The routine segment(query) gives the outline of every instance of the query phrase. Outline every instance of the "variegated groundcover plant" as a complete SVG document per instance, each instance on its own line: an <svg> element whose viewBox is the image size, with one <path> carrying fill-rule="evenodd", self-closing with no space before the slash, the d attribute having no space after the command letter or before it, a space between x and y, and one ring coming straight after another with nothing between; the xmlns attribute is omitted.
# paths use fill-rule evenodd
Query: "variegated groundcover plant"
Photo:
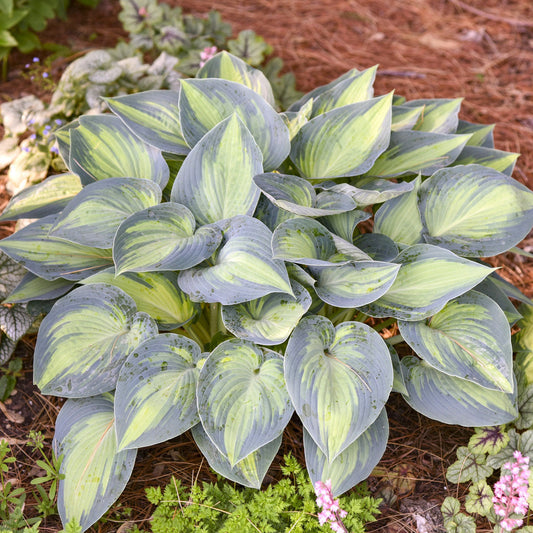
<svg viewBox="0 0 533 533"><path fill-rule="evenodd" d="M85 530L114 503L130 477L138 448L169 440L189 430L214 471L245 486L258 487L280 446L284 429L295 411L303 425L306 466L313 482L331 479L334 495L343 493L368 476L384 452L389 432L385 405L392 390L401 393L410 406L432 419L467 426L502 425L518 416L510 327L520 316L508 298L524 297L480 259L514 249L533 225L533 193L510 177L517 155L493 148L492 127L457 120L461 99L406 100L392 94L372 96L376 69L351 70L330 84L315 89L282 114L274 111L272 90L264 75L224 51L209 60L195 78L182 80L178 90L153 90L106 100L112 113L82 117L57 132L60 153L71 172L51 177L13 197L0 219L37 219L0 242L0 249L29 271L6 302L56 301L41 323L35 350L34 380L43 393L68 398L57 419L54 448L63 458L58 505L63 522L76 518ZM399 335L386 341L378 332L398 322ZM406 342L415 354L399 358L393 345Z"/></svg>

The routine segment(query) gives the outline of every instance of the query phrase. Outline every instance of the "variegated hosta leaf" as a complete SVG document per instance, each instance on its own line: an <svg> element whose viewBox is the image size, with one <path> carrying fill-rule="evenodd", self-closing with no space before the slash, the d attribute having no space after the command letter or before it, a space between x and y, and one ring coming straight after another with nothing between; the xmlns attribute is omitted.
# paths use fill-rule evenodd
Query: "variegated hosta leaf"
<svg viewBox="0 0 533 533"><path fill-rule="evenodd" d="M298 216L277 207L264 195L260 195L260 197L255 211L253 216L267 226L271 231L275 230L277 226L283 222L292 218L297 218Z"/></svg>
<svg viewBox="0 0 533 533"><path fill-rule="evenodd" d="M414 189L399 197L388 200L376 211L374 218L374 232L378 234L384 234L399 244L408 246L424 242L422 235L423 228L420 214L418 206L418 192L422 181L420 175L413 181Z"/></svg>
<svg viewBox="0 0 533 533"><path fill-rule="evenodd" d="M428 321L410 322L399 321L398 324L401 335L419 357L438 370L447 374L477 383L483 387L510 393L514 388L511 338L508 321L499 306L488 297L475 291L471 291L451 301Z"/></svg>
<svg viewBox="0 0 533 533"><path fill-rule="evenodd" d="M385 235L374 233L365 233L355 237L353 240L353 244L365 252L375 261L383 261L388 262L392 261L397 257L399 250L394 241Z"/></svg>
<svg viewBox="0 0 533 533"><path fill-rule="evenodd" d="M190 296L192 300L231 305L253 300L274 292L281 292L293 295L284 262L273 258L271 244L272 234L268 228L257 219L245 216L237 216L214 225L223 232L222 244L213 259L213 266L197 267L179 273L178 282L181 289Z"/></svg>
<svg viewBox="0 0 533 533"><path fill-rule="evenodd" d="M0 216L0 221L11 220L16 220L22 218L39 218L60 212L75 195L82 189L79 177L71 172L50 177L40 183L24 189L12 198Z"/></svg>
<svg viewBox="0 0 533 533"><path fill-rule="evenodd" d="M492 276L488 276L479 284L475 288L476 291L484 294L493 300L499 307L502 310L508 321L510 326L513 326L516 322L522 318L522 316L504 292L493 279Z"/></svg>
<svg viewBox="0 0 533 533"><path fill-rule="evenodd" d="M196 400L196 388L199 370L198 365L202 357L200 347L193 341L183 336L171 333L165 333L145 341L131 352L119 373L115 395L115 409L118 450L131 449L151 445L168 440L183 433L199 422Z"/></svg>
<svg viewBox="0 0 533 533"><path fill-rule="evenodd" d="M58 493L58 510L64 526L75 518L84 532L103 515L122 493L128 481L134 466L137 450L117 451L114 422L113 397L109 394L81 399L70 399L63 406L56 420L56 428L53 445L56 456L64 455L59 472L65 477L59 480Z"/></svg>
<svg viewBox="0 0 533 533"><path fill-rule="evenodd" d="M231 306L222 306L222 317L226 328L238 338L263 345L275 345L283 343L288 337L303 315L307 312L311 305L312 299L309 293L302 285L294 281L291 284L295 297L282 293L273 293L258 299Z"/></svg>
<svg viewBox="0 0 533 533"><path fill-rule="evenodd" d="M37 276L29 271L17 286L2 303L22 303L37 300L52 300L63 295L71 289L76 283L60 278L50 281Z"/></svg>
<svg viewBox="0 0 533 533"><path fill-rule="evenodd" d="M318 481L331 480L333 496L338 496L347 491L368 477L385 452L389 434L389 426L385 407L377 419L349 446L332 461L328 462L327 458L313 440L309 434L304 428L304 445L306 466L313 485Z"/></svg>
<svg viewBox="0 0 533 533"><path fill-rule="evenodd" d="M460 134L465 133L473 134L467 143L467 146L477 146L489 148L494 148L493 132L495 125L491 124L487 125L471 123L460 119L458 125L456 133Z"/></svg>
<svg viewBox="0 0 533 533"><path fill-rule="evenodd" d="M337 235L348 242L352 242L355 229L358 223L370 219L372 214L362 210L356 209L352 211L319 218L319 222L329 229L333 233Z"/></svg>
<svg viewBox="0 0 533 533"><path fill-rule="evenodd" d="M392 345L388 345L394 372L394 377L392 391L400 393L403 395L408 396L408 392L405 383L403 366L401 364L398 354Z"/></svg>
<svg viewBox="0 0 533 533"><path fill-rule="evenodd" d="M415 174L420 173L425 176L430 175L439 169L450 165L459 155L470 138L470 134L456 135L435 133L420 131L392 131L390 139L390 143L386 151L378 157L373 167L368 170L368 175L372 176L388 178L409 174Z"/></svg>
<svg viewBox="0 0 533 533"><path fill-rule="evenodd" d="M147 313L158 322L160 328L166 330L174 329L187 323L195 316L198 310L198 305L191 302L189 298L177 285L177 272L164 272L126 273L116 276L113 268L109 268L91 276L81 282L85 284L104 283L118 287L132 297L137 307L138 311Z"/></svg>
<svg viewBox="0 0 533 533"><path fill-rule="evenodd" d="M420 201L419 206L424 228L424 237L427 242L441 246L461 255L473 257L492 256L506 251L525 238L533 224L533 192L515 180L495 170L479 165L468 165L440 170L422 184L419 194Z"/></svg>
<svg viewBox="0 0 533 533"><path fill-rule="evenodd" d="M331 215L354 210L356 206L354 201L349 197L343 194L326 191L317 195L313 186L306 180L297 176L274 173L268 173L255 176L253 181L272 203L280 208L300 216L315 217Z"/></svg>
<svg viewBox="0 0 533 533"><path fill-rule="evenodd" d="M328 266L341 263L346 263L351 260L370 260L369 256L355 247L346 242L346 249L340 250L338 245L342 239L335 240L335 236L317 221L313 219L301 218L295 218L282 223L274 231L272 239L272 251L275 258L281 260L315 266Z"/></svg>
<svg viewBox="0 0 533 533"><path fill-rule="evenodd" d="M112 264L111 250L99 249L70 242L49 235L58 215L49 215L23 228L6 238L0 241L0 250L38 276L48 280L54 280L60 277L70 280L78 281Z"/></svg>
<svg viewBox="0 0 533 533"><path fill-rule="evenodd" d="M448 424L475 427L494 425L500 425L514 420L518 414L516 406L516 393L510 394L485 388L472 382L448 375L438 371L428 364L409 355L401 360L404 370L405 381L409 396L404 396L405 401L414 409L428 417Z"/></svg>
<svg viewBox="0 0 533 533"><path fill-rule="evenodd" d="M369 170L377 158L388 146L390 138L392 92L391 94L331 110L311 120L303 126L293 140L290 157L302 176L314 179L360 175Z"/></svg>
<svg viewBox="0 0 533 533"><path fill-rule="evenodd" d="M466 145L457 158L451 166L477 164L492 168L511 177L516 161L520 154L483 147L471 146Z"/></svg>
<svg viewBox="0 0 533 533"><path fill-rule="evenodd" d="M208 60L196 73L196 78L219 78L239 83L249 88L261 96L273 107L275 106L275 100L270 83L261 70L253 68L240 58L233 55L224 50Z"/></svg>
<svg viewBox="0 0 533 533"><path fill-rule="evenodd" d="M415 107L403 105L393 105L392 110L392 121L391 130L394 131L411 130L417 122L424 109L424 106Z"/></svg>
<svg viewBox="0 0 533 533"><path fill-rule="evenodd" d="M491 281L505 293L508 298L512 298L529 306L533 306L533 300L525 295L517 288L514 285L503 278L496 272L493 272L490 276Z"/></svg>
<svg viewBox="0 0 533 533"><path fill-rule="evenodd" d="M118 116L131 131L144 142L165 152L182 155L187 155L190 150L182 135L179 120L179 92L171 90L150 90L142 92L106 99L107 104L113 113Z"/></svg>
<svg viewBox="0 0 533 533"><path fill-rule="evenodd" d="M374 96L373 85L376 75L377 65L376 65L337 83L332 87L318 95L313 101L312 118L324 113L343 106L368 100Z"/></svg>
<svg viewBox="0 0 533 533"><path fill-rule="evenodd" d="M182 80L179 106L182 131L187 143L192 147L210 130L220 122L235 113L239 116L254 138L263 155L263 166L265 171L275 170L286 158L290 149L289 133L284 121L264 99L251 89L233 81L212 79L190 79Z"/></svg>
<svg viewBox="0 0 533 533"><path fill-rule="evenodd" d="M415 130L438 133L452 133L456 131L458 124L458 115L463 98L456 99L423 99L408 101L403 105L414 107L424 106L424 110L420 119L414 128Z"/></svg>
<svg viewBox="0 0 533 533"><path fill-rule="evenodd" d="M311 113L313 104L313 99L309 99L298 111L286 111L280 114L280 115L289 129L289 137L291 141L303 126L303 125L307 123L311 117Z"/></svg>
<svg viewBox="0 0 533 533"><path fill-rule="evenodd" d="M363 312L376 317L392 317L407 321L415 321L425 319L441 310L448 301L466 292L474 287L494 270L475 262L460 257L442 248L426 244L420 244L405 248L394 261L402 265L392 286L384 296L364 308Z"/></svg>
<svg viewBox="0 0 533 533"><path fill-rule="evenodd" d="M219 344L205 362L200 371L197 393L199 414L204 428L209 437L233 467L247 456L281 435L294 411L286 387L283 372L283 359L275 352L257 347L253 343L237 339L232 339Z"/></svg>
<svg viewBox="0 0 533 533"><path fill-rule="evenodd" d="M186 206L191 210L199 224L208 224L238 215L253 215L260 193L252 178L263 171L261 152L248 129L235 113L211 129L194 147L180 169L172 188L171 200Z"/></svg>
<svg viewBox="0 0 533 533"><path fill-rule="evenodd" d="M377 203L381 203L396 197L401 196L413 190L413 183L409 182L405 182L395 183L388 180L376 179L363 179L359 186L356 186L345 183L337 184L330 182L322 183L319 187L351 197L359 207L363 207Z"/></svg>
<svg viewBox="0 0 533 533"><path fill-rule="evenodd" d="M215 472L232 481L251 488L260 489L264 477L277 453L281 445L282 439L281 435L272 441L253 452L234 466L232 466L228 460L217 448L206 433L201 424L198 424L192 428L192 434L196 444L207 460L210 466Z"/></svg>
<svg viewBox="0 0 533 533"><path fill-rule="evenodd" d="M162 195L160 187L155 183L149 180L137 178L110 178L89 184L73 199L69 203L58 216L50 232L52 236L87 246L98 248L111 248L117 230L120 224L131 215L146 208L159 204Z"/></svg>
<svg viewBox="0 0 533 533"><path fill-rule="evenodd" d="M388 348L380 335L368 326L358 322L345 322L334 328L331 322L323 316L311 316L302 319L291 335L285 354L284 367L288 390L294 406L305 427L330 463L361 435L378 417L391 391L393 380L393 370Z"/></svg>
<svg viewBox="0 0 533 533"><path fill-rule="evenodd" d="M221 240L221 233L216 226L203 226L196 229L196 222L192 213L186 206L171 202L166 202L143 210L127 218L119 227L116 233L113 246L113 256L117 275L126 272L172 271L188 269L200 263L213 254Z"/></svg>
<svg viewBox="0 0 533 533"><path fill-rule="evenodd" d="M53 134L57 142L59 153L65 164L70 169L70 158L71 142L70 131L78 127L80 124L79 118L74 120L55 130Z"/></svg>
<svg viewBox="0 0 533 533"><path fill-rule="evenodd" d="M400 268L399 264L376 261L359 261L337 266L312 268L316 278L315 290L320 299L329 304L338 307L345 308L360 307L376 300L385 294L394 282Z"/></svg>
<svg viewBox="0 0 533 533"><path fill-rule="evenodd" d="M78 175L83 185L106 178L115 177L131 177L148 179L155 182L163 189L169 178L169 169L162 156L160 150L145 143L135 136L119 118L111 115L81 116L79 126L70 130L70 157L68 165L71 171Z"/></svg>
<svg viewBox="0 0 533 533"><path fill-rule="evenodd" d="M120 289L106 284L95 284L78 288L56 302L51 311L43 320L38 334L34 358L34 381L45 394L76 398L92 396L114 389L121 366L130 352L143 341L158 334L156 322L147 313L138 313L133 299Z"/></svg>

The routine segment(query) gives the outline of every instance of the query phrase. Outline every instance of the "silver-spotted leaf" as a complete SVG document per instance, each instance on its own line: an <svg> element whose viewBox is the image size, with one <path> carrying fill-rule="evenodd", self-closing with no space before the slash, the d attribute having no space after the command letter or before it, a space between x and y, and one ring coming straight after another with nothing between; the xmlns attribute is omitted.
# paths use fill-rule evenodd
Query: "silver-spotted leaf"
<svg viewBox="0 0 533 533"><path fill-rule="evenodd" d="M486 465L486 454L475 452L465 446L462 446L457 449L457 460L448 467L446 477L450 482L457 484L471 481L475 483L490 477L493 471L492 467Z"/></svg>
<svg viewBox="0 0 533 533"><path fill-rule="evenodd" d="M393 370L388 348L380 335L368 326L358 322L345 322L335 328L327 318L320 316L311 316L302 319L291 335L285 354L284 367L287 386L293 404L306 429L330 462L350 446L378 417L391 391L393 380Z"/></svg>
<svg viewBox="0 0 533 533"><path fill-rule="evenodd" d="M38 334L34 357L34 381L45 394L76 398L92 396L114 389L122 365L130 352L143 341L158 334L157 326L154 320L144 313L138 313L133 299L119 288L105 284L95 284L77 288L56 302L49 314L43 320Z"/></svg>
<svg viewBox="0 0 533 533"><path fill-rule="evenodd" d="M285 384L283 369L283 359L275 352L257 347L253 343L237 339L231 339L218 345L202 366L198 380L198 410L204 429L218 449L228 460L232 468L250 454L280 436L293 413L293 408Z"/></svg>

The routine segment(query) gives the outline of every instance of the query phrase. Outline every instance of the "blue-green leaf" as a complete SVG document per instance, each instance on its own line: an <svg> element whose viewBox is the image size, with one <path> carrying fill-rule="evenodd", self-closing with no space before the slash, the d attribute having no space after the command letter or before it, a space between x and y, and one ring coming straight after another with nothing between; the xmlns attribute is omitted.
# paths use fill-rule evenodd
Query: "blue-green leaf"
<svg viewBox="0 0 533 533"><path fill-rule="evenodd" d="M417 107L424 106L424 110L418 122L414 128L415 130L438 133L452 133L457 130L458 122L458 115L463 98L455 99L421 99L409 101L402 105L412 107Z"/></svg>
<svg viewBox="0 0 533 533"><path fill-rule="evenodd" d="M63 295L75 286L75 282L60 278L50 281L39 277L29 271L16 287L2 303L21 303L36 300L52 300Z"/></svg>
<svg viewBox="0 0 533 533"><path fill-rule="evenodd" d="M521 154L498 150L490 148L466 145L451 166L474 164L478 164L492 168L511 177L516 161Z"/></svg>
<svg viewBox="0 0 533 533"><path fill-rule="evenodd" d="M459 120L456 132L457 134L467 133L472 135L467 144L469 146L477 146L489 148L494 148L493 132L495 124L486 125L467 122L468 121Z"/></svg>

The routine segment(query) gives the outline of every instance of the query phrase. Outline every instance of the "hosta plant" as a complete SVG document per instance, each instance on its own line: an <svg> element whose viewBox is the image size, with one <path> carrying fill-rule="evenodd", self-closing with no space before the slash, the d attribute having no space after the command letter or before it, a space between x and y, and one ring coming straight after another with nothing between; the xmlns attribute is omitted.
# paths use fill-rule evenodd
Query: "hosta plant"
<svg viewBox="0 0 533 533"><path fill-rule="evenodd" d="M423 100L408 102L389 94L373 97L374 68L352 71L304 96L285 113L275 112L271 87L263 74L225 51L211 58L192 79L181 80L179 90L150 91L106 100L112 113L82 117L57 131L59 150L70 172L49 178L12 199L1 219L33 218L37 220L0 242L0 249L27 269L27 275L6 300L10 303L57 300L41 324L35 349L34 380L43 393L69 398L58 415L54 443L56 455L64 455L58 505L63 522L76 518L85 530L101 516L122 491L133 469L137 449L176 437L189 429L212 468L229 479L258 488L280 445L284 429L295 412L303 424L306 463L312 482L331 480L335 497L367 477L385 450L389 431L385 405L392 390L400 392L410 406L427 416L451 424L474 426L505 424L518 416L510 327L519 316L508 298L521 295L480 259L513 249L530 230L533 220L533 193L509 176L516 156L492 148L491 128L458 121L460 100ZM393 345L405 341L413 351L400 359ZM396 324L399 334L386 341L378 332Z"/></svg>

